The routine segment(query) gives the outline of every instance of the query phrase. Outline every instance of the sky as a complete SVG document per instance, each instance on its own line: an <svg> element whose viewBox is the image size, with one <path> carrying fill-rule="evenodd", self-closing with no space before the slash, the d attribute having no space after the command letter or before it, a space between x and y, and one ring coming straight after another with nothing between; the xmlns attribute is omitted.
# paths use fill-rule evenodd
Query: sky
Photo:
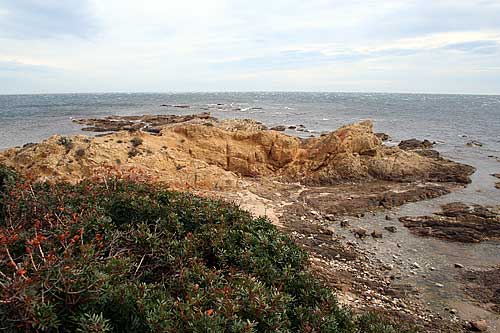
<svg viewBox="0 0 500 333"><path fill-rule="evenodd" d="M324 91L500 94L500 0L426 0L419 1L389 0L363 1L349 0L168 0L0 0L0 94L92 92L185 92L208 91Z"/></svg>

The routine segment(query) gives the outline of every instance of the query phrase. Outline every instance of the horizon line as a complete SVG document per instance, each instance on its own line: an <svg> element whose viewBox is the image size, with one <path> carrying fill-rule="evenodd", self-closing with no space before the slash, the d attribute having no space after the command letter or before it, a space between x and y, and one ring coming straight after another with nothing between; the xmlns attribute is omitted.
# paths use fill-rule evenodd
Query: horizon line
<svg viewBox="0 0 500 333"><path fill-rule="evenodd" d="M46 93L42 92L24 93L0 93L0 96L31 96L50 95L95 95L118 94L219 94L242 93L319 93L332 94L336 93L345 94L383 94L406 95L444 95L467 96L500 96L500 93L469 93L421 92L398 92L376 91L335 91L291 90L264 90L232 91L228 90L212 91L195 90L191 91L184 91L118 91L94 92L54 92Z"/></svg>

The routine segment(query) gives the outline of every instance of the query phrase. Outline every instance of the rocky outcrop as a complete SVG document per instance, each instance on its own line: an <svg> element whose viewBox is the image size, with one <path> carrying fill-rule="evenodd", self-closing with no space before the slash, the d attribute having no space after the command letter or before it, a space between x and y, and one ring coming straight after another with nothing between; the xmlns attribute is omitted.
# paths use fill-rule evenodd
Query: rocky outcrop
<svg viewBox="0 0 500 333"><path fill-rule="evenodd" d="M159 133L158 127L166 125L189 122L195 120L216 120L208 113L199 113L201 114L187 115L153 115L131 116L111 116L104 118L76 119L72 121L81 125L86 125L87 127L82 128L83 131L98 132L113 132L125 130L134 131L143 130L147 132Z"/></svg>
<svg viewBox="0 0 500 333"><path fill-rule="evenodd" d="M451 203L442 206L442 211L432 216L408 217L401 217L400 221L414 233L423 236L428 236L446 239L451 241L468 242L478 242L491 239L500 239L500 216L497 211L478 205L469 205L462 203Z"/></svg>
<svg viewBox="0 0 500 333"><path fill-rule="evenodd" d="M402 182L421 181L467 183L474 168L442 159L436 160L394 147L385 147L373 133L372 123L368 121L343 127L320 138L303 139L264 129L261 124L250 121L206 121L210 116L205 113L201 121L196 117L195 122L179 123L180 119L169 116L148 116L121 118L131 122L140 120L157 129L155 135L133 131L120 131L106 136L93 138L82 136L67 138L55 136L37 145L19 149L10 149L0 154L0 162L13 167L22 172L31 173L42 179L76 181L94 174L102 168L128 172L132 169L177 188L221 188L236 187L241 177L271 177L285 181L316 185L327 185L356 180L381 180ZM107 119L105 124L114 122Z"/></svg>

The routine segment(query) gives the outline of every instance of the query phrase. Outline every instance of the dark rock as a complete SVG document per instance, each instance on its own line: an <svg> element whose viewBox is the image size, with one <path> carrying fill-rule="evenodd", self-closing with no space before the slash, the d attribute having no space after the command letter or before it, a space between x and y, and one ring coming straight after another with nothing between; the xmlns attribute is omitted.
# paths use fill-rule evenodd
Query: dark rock
<svg viewBox="0 0 500 333"><path fill-rule="evenodd" d="M459 263L455 263L454 266L456 268L464 268L464 266L463 265Z"/></svg>
<svg viewBox="0 0 500 333"><path fill-rule="evenodd" d="M385 220L392 221L390 220L394 220L395 219L391 216L387 215L385 216Z"/></svg>
<svg viewBox="0 0 500 333"><path fill-rule="evenodd" d="M436 143L425 139L425 140L421 141L414 138L408 140L404 140L399 143L398 147L404 150L405 150L428 149L434 147L432 146Z"/></svg>
<svg viewBox="0 0 500 333"><path fill-rule="evenodd" d="M340 227L348 227L350 224L348 220L342 220L340 225L342 226Z"/></svg>
<svg viewBox="0 0 500 333"><path fill-rule="evenodd" d="M408 217L403 217L399 219L412 232L418 235L425 236L431 236L459 242L480 242L484 240L495 239L500 239L500 217L498 213L482 206L476 205L467 205L463 203L451 203L442 206L442 211L437 213L432 216Z"/></svg>
<svg viewBox="0 0 500 333"><path fill-rule="evenodd" d="M297 128L296 126L288 126L288 129L293 130Z"/></svg>
<svg viewBox="0 0 500 333"><path fill-rule="evenodd" d="M159 134L161 132L161 128L151 127L148 127L144 128L144 131L150 133Z"/></svg>
<svg viewBox="0 0 500 333"><path fill-rule="evenodd" d="M125 130L130 131L137 131L141 130L148 131L148 129L166 125L186 122L197 119L206 120L215 120L215 118L211 117L210 113L204 112L203 113L191 115L153 115L131 116L111 116L103 118L95 118L72 120L76 123L89 126L81 129L84 131L99 132L113 132ZM157 132L149 132L153 134Z"/></svg>
<svg viewBox="0 0 500 333"><path fill-rule="evenodd" d="M478 141L473 140L468 142L467 141L466 146L473 147L482 147L483 145L482 143Z"/></svg>
<svg viewBox="0 0 500 333"><path fill-rule="evenodd" d="M384 133L374 133L375 136L379 138L379 139L383 141L387 141L391 140L391 138L388 134Z"/></svg>
<svg viewBox="0 0 500 333"><path fill-rule="evenodd" d="M440 157L440 156L439 152L433 149L425 149L421 150L415 150L416 153L424 157L432 158L436 159Z"/></svg>
<svg viewBox="0 0 500 333"><path fill-rule="evenodd" d="M32 147L37 146L37 143L33 143L29 142L31 143L27 143L22 146L22 148L28 148Z"/></svg>
<svg viewBox="0 0 500 333"><path fill-rule="evenodd" d="M276 126L269 129L271 130L278 131L285 131L286 129L286 127L282 125L278 125L280 126Z"/></svg>
<svg viewBox="0 0 500 333"><path fill-rule="evenodd" d="M397 231L397 227L395 226L386 226L388 227L384 227L384 229L392 233L398 232Z"/></svg>

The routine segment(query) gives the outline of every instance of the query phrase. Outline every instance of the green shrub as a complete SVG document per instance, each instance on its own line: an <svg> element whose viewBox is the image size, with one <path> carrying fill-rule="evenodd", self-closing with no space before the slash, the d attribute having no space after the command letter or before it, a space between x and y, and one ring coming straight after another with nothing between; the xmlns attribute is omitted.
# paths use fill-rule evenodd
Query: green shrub
<svg viewBox="0 0 500 333"><path fill-rule="evenodd" d="M291 332L359 332L350 312L338 305L333 293L307 272L307 254L263 218L256 219L233 204L165 190L152 185L117 179L109 179L104 183L85 181L77 185L34 183L15 178L4 185L3 213L0 222L0 330L21 331L138 332Z"/></svg>

